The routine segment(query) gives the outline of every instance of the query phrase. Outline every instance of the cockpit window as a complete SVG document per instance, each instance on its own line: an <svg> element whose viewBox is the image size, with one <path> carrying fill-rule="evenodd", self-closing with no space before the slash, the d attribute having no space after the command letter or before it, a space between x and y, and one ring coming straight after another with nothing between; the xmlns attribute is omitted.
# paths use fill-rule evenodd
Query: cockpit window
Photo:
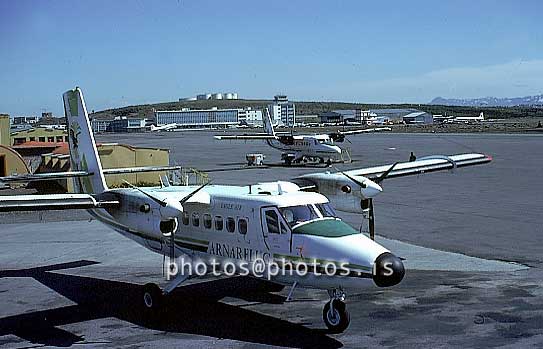
<svg viewBox="0 0 543 349"><path fill-rule="evenodd" d="M298 234L311 235L334 238L337 237L341 237L350 235L361 234L361 233L353 228L349 225L338 219L321 219L302 225L300 225L292 230L292 234Z"/></svg>
<svg viewBox="0 0 543 349"><path fill-rule="evenodd" d="M329 203L324 203L322 204L315 204L315 205L322 215L324 217L335 217L337 216L335 211Z"/></svg>
<svg viewBox="0 0 543 349"><path fill-rule="evenodd" d="M301 223L313 220L319 218L318 214L315 211L311 205L302 205L298 206L295 206L280 208L279 209L281 213L291 228Z"/></svg>

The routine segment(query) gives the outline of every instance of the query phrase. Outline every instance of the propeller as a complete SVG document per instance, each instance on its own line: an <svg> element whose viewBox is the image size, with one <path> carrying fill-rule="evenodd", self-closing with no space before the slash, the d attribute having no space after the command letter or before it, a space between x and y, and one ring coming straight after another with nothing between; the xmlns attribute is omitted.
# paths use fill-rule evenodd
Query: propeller
<svg viewBox="0 0 543 349"><path fill-rule="evenodd" d="M373 181L378 184L382 182L383 180L387 178L390 173L398 163L399 162L396 162L393 164L384 172L377 178Z"/></svg>
<svg viewBox="0 0 543 349"><path fill-rule="evenodd" d="M339 142L343 142L346 138L345 135L339 132L334 132L329 134L329 137L336 142L341 143Z"/></svg>
<svg viewBox="0 0 543 349"><path fill-rule="evenodd" d="M371 239L375 241L375 216L373 202L373 198L382 191L382 187L380 185L381 182L388 177L388 176L398 163L397 162L393 164L377 178L373 180L367 179L361 181L346 173L338 170L342 174L353 182L360 186L362 194L367 203L363 203L363 207L367 205L367 209L369 210L368 222L369 228L369 234Z"/></svg>
<svg viewBox="0 0 543 349"><path fill-rule="evenodd" d="M373 203L373 199L371 197L369 200L368 198L369 214L368 222L369 224L369 230L370 238L371 240L375 240L375 220Z"/></svg>
<svg viewBox="0 0 543 349"><path fill-rule="evenodd" d="M379 194L382 190L381 186L374 181L373 181L364 177L362 177L366 180L361 181L346 173L347 172L337 171L356 184L361 188L360 190L362 195L365 199L369 199Z"/></svg>

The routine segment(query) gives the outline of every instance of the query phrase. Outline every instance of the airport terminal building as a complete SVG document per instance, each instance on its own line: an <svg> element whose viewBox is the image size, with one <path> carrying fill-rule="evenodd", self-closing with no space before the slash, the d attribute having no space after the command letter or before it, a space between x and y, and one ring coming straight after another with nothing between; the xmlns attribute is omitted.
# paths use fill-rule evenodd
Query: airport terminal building
<svg viewBox="0 0 543 349"><path fill-rule="evenodd" d="M239 124L239 109L215 109L199 110L187 110L159 111L155 111L154 113L157 126L172 124L176 124L181 127L190 128L221 127L226 127Z"/></svg>

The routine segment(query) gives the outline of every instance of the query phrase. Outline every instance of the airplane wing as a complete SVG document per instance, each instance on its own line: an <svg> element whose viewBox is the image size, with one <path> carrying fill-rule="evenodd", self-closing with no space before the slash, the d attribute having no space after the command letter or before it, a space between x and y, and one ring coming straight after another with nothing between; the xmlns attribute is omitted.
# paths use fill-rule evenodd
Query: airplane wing
<svg viewBox="0 0 543 349"><path fill-rule="evenodd" d="M92 196L87 194L50 194L46 195L24 195L0 196L0 212L23 211L61 210L76 209L105 208L119 205L119 202L115 200L98 200Z"/></svg>
<svg viewBox="0 0 543 349"><path fill-rule="evenodd" d="M254 134L256 135L231 135L217 136L219 135L214 136L215 139L222 140L262 140L275 139L278 137L271 135L258 135Z"/></svg>
<svg viewBox="0 0 543 349"><path fill-rule="evenodd" d="M365 178L379 182L385 179L414 175L437 171L450 170L459 167L463 167L484 164L493 161L491 157L487 155L474 153L445 156L437 155L420 158L414 161L397 163L333 173L313 173L294 178L294 182L300 185L302 190L313 190L316 188L323 189L327 186L335 187L338 183L348 182L350 180L346 176L353 178L356 180L363 182Z"/></svg>
<svg viewBox="0 0 543 349"><path fill-rule="evenodd" d="M492 161L492 157L482 154L471 153L467 154L460 154L448 156L431 156L420 158L417 160L409 162L404 162L380 166L345 171L343 172L351 176L363 176L370 179L376 179L382 176L386 173L386 179L391 178L400 177L444 170L450 170L459 167L463 167L484 164Z"/></svg>
<svg viewBox="0 0 543 349"><path fill-rule="evenodd" d="M339 131L340 134L346 135L350 135L364 133L368 133L385 131L389 131L393 130L389 127L380 127L376 128L371 128L355 130L345 131Z"/></svg>

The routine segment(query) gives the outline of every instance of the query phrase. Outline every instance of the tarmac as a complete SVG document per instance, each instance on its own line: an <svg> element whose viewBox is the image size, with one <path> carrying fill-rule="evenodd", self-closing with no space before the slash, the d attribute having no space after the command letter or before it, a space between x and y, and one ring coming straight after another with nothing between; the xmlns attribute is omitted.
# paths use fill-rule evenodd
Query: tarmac
<svg viewBox="0 0 543 349"><path fill-rule="evenodd" d="M368 288L347 296L346 302L352 320L347 332L337 335L328 333L322 319L322 308L328 297L325 291L295 289L293 302L286 302L287 288L281 291L251 278L209 278L191 280L171 294L167 310L160 318L147 318L140 311L138 293L144 283L155 282L162 283L162 257L150 252L95 221L83 211L67 213L0 214L0 348L77 346L138 348L161 347L205 348L292 347L316 348L405 347L430 348L443 347L502 348L543 347L543 270L542 225L543 191L540 181L543 175L543 135L532 134L395 134L352 135L343 146L351 148L354 163L337 165L339 169L357 168L408 160L411 150L418 156L470 152L492 154L494 161L488 165L383 181L384 192L375 200L377 240L405 260L407 275L400 285L388 289ZM280 153L259 142L220 142L212 138L213 132L169 132L154 134L98 135L98 142L117 142L143 146L171 148L171 163L208 170L215 184L242 184L293 178L303 173L327 171L323 166L279 168ZM246 169L244 163L245 153L265 153L269 167ZM358 229L361 219L358 215L341 214L345 220Z"/></svg>

